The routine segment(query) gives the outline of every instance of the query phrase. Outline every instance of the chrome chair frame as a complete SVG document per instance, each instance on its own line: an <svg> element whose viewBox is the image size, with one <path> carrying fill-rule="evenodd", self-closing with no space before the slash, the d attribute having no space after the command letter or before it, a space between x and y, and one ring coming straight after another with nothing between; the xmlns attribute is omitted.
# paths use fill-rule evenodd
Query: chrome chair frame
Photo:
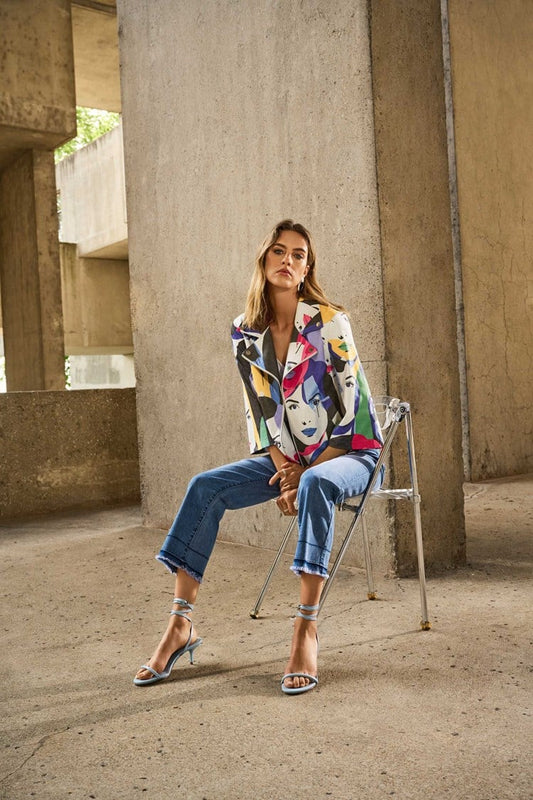
<svg viewBox="0 0 533 800"><path fill-rule="evenodd" d="M368 587L368 599L373 600L377 598L374 582L369 541L365 517L366 508L370 498L382 498L390 500L410 500L413 506L422 620L419 625L424 630L429 630L431 626L428 615L426 586L420 506L421 499L419 494L411 411L410 404L397 398L384 397L375 399L376 408L381 405L384 416L381 429L386 432L384 444L370 480L364 493L338 506L339 510L347 510L353 513L353 517L340 547L322 591L319 608L320 613L339 567L359 522L361 523L364 556ZM381 469L385 462L398 428L403 421L405 425L411 486L407 488L387 489L374 489ZM294 517L290 522L254 607L250 614L251 618L257 618L272 577L286 548L298 517Z"/></svg>

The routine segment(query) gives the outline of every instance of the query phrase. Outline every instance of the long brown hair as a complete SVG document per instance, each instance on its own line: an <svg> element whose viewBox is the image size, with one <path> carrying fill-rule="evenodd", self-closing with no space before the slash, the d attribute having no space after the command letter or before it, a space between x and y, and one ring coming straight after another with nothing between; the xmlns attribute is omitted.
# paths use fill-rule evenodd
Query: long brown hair
<svg viewBox="0 0 533 800"><path fill-rule="evenodd" d="M265 261L268 250L277 242L282 231L293 231L301 235L306 241L308 249L307 263L308 271L303 280L303 286L298 292L299 298L312 302L332 307L337 310L344 311L343 307L328 300L316 277L316 252L310 232L301 224L289 219L285 219L276 225L261 245L256 256L255 266L247 296L243 324L250 329L263 331L272 320L272 311L269 300L265 272Z"/></svg>

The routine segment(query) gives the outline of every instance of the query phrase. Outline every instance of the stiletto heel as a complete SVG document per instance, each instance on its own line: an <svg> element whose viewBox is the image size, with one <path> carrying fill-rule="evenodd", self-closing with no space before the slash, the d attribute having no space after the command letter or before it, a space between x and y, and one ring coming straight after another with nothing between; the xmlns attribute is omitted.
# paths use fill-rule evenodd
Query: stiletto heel
<svg viewBox="0 0 533 800"><path fill-rule="evenodd" d="M307 673L297 672L293 672L284 674L281 680L281 690L286 694L299 694L304 693L313 689L318 685L318 676L314 676ZM298 609L297 616L307 621L317 621L319 605L310 606L299 604ZM284 682L288 678L294 678L301 677L308 679L309 683L301 687L287 687ZM317 635L317 649L318 647L318 633Z"/></svg>
<svg viewBox="0 0 533 800"><path fill-rule="evenodd" d="M174 665L180 657L189 652L190 664L194 663L193 657L194 651L203 641L200 637L191 643L193 628L193 623L187 612L193 611L194 606L187 601L180 598L174 598L173 602L186 610L172 610L169 615L179 616L188 620L191 624L189 635L186 644L182 647L178 649L170 656L164 669L162 672L158 672L148 665L142 665L140 668L148 671L153 674L151 678L142 679L135 677L133 683L138 686L153 684L165 679L169 676Z"/></svg>

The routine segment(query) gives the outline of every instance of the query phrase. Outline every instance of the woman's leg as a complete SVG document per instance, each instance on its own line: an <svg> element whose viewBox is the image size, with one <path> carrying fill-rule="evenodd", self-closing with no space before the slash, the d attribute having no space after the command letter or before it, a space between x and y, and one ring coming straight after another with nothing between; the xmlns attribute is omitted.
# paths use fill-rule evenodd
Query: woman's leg
<svg viewBox="0 0 533 800"><path fill-rule="evenodd" d="M191 632L191 644L198 638L193 630L191 622L181 616L171 615L165 632L151 659L146 663L158 672L163 671L172 653L185 645ZM191 605L195 603L200 584L181 569L176 572L174 597L182 599ZM141 680L150 679L154 675L141 667L135 677ZM181 610L180 605L174 604L173 609L177 611Z"/></svg>
<svg viewBox="0 0 533 800"><path fill-rule="evenodd" d="M181 568L200 583L216 540L220 522L226 510L246 508L279 496L279 486L269 486L268 481L276 471L270 456L259 456L238 461L196 475L189 484L186 494L174 521L157 557L172 573Z"/></svg>
<svg viewBox="0 0 533 800"><path fill-rule="evenodd" d="M347 498L362 494L368 484L379 455L379 450L369 450L338 457L311 468L302 475L298 491L298 515L299 531L297 547L292 568L300 577L300 605L318 606L327 571L333 539L335 505ZM285 673L300 672L317 677L317 660L318 642L316 621L296 617L290 655ZM284 684L288 688L298 688L311 683L307 677L285 678Z"/></svg>
<svg viewBox="0 0 533 800"><path fill-rule="evenodd" d="M298 574L304 572L320 575L326 579L333 540L335 506L343 502L345 498L357 496L364 492L372 475L379 456L379 450L366 450L347 454L312 467L302 474L297 494L299 536L292 569ZM381 477L377 485L381 484Z"/></svg>
<svg viewBox="0 0 533 800"><path fill-rule="evenodd" d="M279 493L279 487L267 484L276 469L269 456L241 460L197 475L190 483L185 497L157 558L176 575L174 596L194 605L204 572L216 540L220 521L226 509L236 509L251 506L276 497ZM186 644L192 624L182 616L171 615L167 628L148 665L158 672L163 670L174 652ZM148 670L140 669L135 677L141 680L146 680L153 676ZM196 633L192 631L191 644L197 639ZM174 610L180 610L180 605L174 604Z"/></svg>
<svg viewBox="0 0 533 800"><path fill-rule="evenodd" d="M316 620L307 620L301 617L295 617L293 635L290 654L285 673L303 673L317 677L317 664L318 640ZM318 606L325 578L320 576L306 573L302 573L300 583L300 606ZM284 683L287 688L297 688L302 687L310 683L309 678L300 677L285 678ZM309 616L313 612L307 612Z"/></svg>

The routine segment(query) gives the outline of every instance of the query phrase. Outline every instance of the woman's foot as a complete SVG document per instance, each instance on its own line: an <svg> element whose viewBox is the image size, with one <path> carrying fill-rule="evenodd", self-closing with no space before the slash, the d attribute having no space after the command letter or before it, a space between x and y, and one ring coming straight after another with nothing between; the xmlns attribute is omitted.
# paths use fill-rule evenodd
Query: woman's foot
<svg viewBox="0 0 533 800"><path fill-rule="evenodd" d="M294 627L290 656L284 673L302 673L316 677L318 673L317 664L318 647L317 626L316 621L310 621L296 616ZM296 689L304 687L312 683L309 678L300 676L284 678L283 685L288 689Z"/></svg>
<svg viewBox="0 0 533 800"><path fill-rule="evenodd" d="M171 615L169 621L166 631L152 657L146 664L159 673L164 670L172 654L177 650L185 646L191 632L191 644L193 644L198 638L195 632L192 628L192 622L182 616ZM145 680L153 678L153 674L146 669L140 668L135 677L140 680Z"/></svg>

